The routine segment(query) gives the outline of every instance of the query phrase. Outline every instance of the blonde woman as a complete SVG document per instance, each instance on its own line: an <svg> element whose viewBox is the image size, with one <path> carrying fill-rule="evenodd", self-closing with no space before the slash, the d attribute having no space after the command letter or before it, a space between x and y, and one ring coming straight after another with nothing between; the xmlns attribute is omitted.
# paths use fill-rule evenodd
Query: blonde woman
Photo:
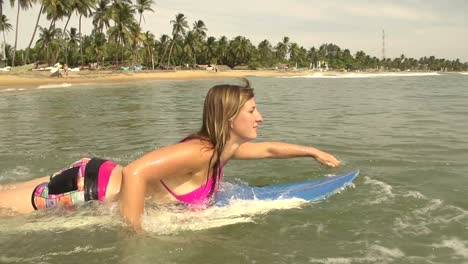
<svg viewBox="0 0 468 264"><path fill-rule="evenodd" d="M144 209L145 200L150 199L159 204L163 204L179 202L193 206L207 207L216 193L223 174L223 167L232 159L252 159L310 157L325 165L333 167L341 165L339 161L331 155L312 147L276 142L265 142L257 143L249 142L257 138L257 131L263 119L256 105L253 91L248 81L244 79L245 85L216 85L209 90L205 99L201 129L196 133L187 137L176 144L152 151L124 167L110 161L98 159L83 159L49 177L3 187L0 192L0 207L8 207L22 213L30 212L34 210L52 207L59 205L71 206L81 201L98 200L118 200L121 214L125 222L138 231L141 227L141 219Z"/></svg>

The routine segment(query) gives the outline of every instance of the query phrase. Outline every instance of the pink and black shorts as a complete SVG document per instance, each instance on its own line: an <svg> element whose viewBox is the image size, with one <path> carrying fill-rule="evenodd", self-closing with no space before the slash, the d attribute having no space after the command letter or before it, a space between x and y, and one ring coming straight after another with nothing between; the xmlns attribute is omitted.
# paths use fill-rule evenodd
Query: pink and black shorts
<svg viewBox="0 0 468 264"><path fill-rule="evenodd" d="M31 201L32 205L35 210L55 207L58 206L72 206L84 202L94 200L102 201L105 199L107 188L111 174L117 164L110 161L97 158L84 158L74 163L70 166L55 173L50 177L50 181L38 185L34 190L32 194Z"/></svg>

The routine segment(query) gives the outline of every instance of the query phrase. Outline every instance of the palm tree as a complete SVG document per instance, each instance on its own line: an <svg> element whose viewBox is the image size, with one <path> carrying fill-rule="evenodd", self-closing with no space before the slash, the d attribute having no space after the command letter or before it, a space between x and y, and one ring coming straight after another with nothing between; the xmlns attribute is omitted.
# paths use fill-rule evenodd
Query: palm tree
<svg viewBox="0 0 468 264"><path fill-rule="evenodd" d="M227 56L228 48L229 44L226 36L222 36L218 41L217 43L216 56L219 62L220 60L221 64L227 64Z"/></svg>
<svg viewBox="0 0 468 264"><path fill-rule="evenodd" d="M143 17L143 12L148 11L154 12L154 10L150 7L154 4L154 0L136 0L136 6L135 4L136 9L140 15L139 20L139 24L137 25L141 26L141 21Z"/></svg>
<svg viewBox="0 0 468 264"><path fill-rule="evenodd" d="M315 47L311 47L307 53L307 58L309 61L311 67L313 65L314 69L315 68L317 64L316 64L318 60L318 53Z"/></svg>
<svg viewBox="0 0 468 264"><path fill-rule="evenodd" d="M202 20L199 20L193 23L193 30L196 35L202 38L206 37L206 31L208 30L205 24Z"/></svg>
<svg viewBox="0 0 468 264"><path fill-rule="evenodd" d="M196 59L193 55L196 53L195 49L197 49L196 44L196 36L194 32L193 31L189 31L183 41L181 49L182 53L179 59L179 65L185 64L186 60L185 62L186 57L192 58L192 60L187 62L191 64L196 65L195 61Z"/></svg>
<svg viewBox="0 0 468 264"><path fill-rule="evenodd" d="M41 6L37 17L36 24L34 28L34 30L30 41L26 50L26 54L25 57L26 63L29 63L29 59L30 49L35 37L35 35L39 26L39 21L44 8L44 3L42 0L38 0L41 2ZM37 0L33 0L35 1Z"/></svg>
<svg viewBox="0 0 468 264"><path fill-rule="evenodd" d="M5 32L9 32L13 28L12 26L8 21L7 17L4 15L3 14L0 18L0 30L3 34L3 55L3 59L1 60L6 60L6 41Z"/></svg>
<svg viewBox="0 0 468 264"><path fill-rule="evenodd" d="M77 49L81 46L80 44L82 40L82 36L78 32L77 28L72 27L67 35L66 40L65 38L66 42L65 60L67 64L76 65L76 61L72 59L74 59ZM70 64L68 58L70 54L71 56L71 62Z"/></svg>
<svg viewBox="0 0 468 264"><path fill-rule="evenodd" d="M184 36L188 27L188 21L187 23L186 18L183 13L179 13L178 15L177 13L175 20L171 20L170 23L173 24L173 29L172 33L173 37L171 47L169 51L168 61L168 65L170 65L170 61L172 50L174 46L176 38L181 35L183 35Z"/></svg>
<svg viewBox="0 0 468 264"><path fill-rule="evenodd" d="M0 0L0 17L3 17L3 0Z"/></svg>
<svg viewBox="0 0 468 264"><path fill-rule="evenodd" d="M297 43L291 43L290 48L289 46L290 54L290 61L295 63L297 69L297 67L298 59L300 51L300 49Z"/></svg>
<svg viewBox="0 0 468 264"><path fill-rule="evenodd" d="M15 58L17 46L18 32L19 32L18 27L19 29L19 19L20 9L26 10L32 7L32 2L35 0L17 0L18 5L17 12L16 24L15 33L15 40L14 47L12 55L12 65L14 68L15 64ZM12 6L14 6L14 0L10 0L11 7Z"/></svg>
<svg viewBox="0 0 468 264"><path fill-rule="evenodd" d="M73 13L76 12L79 16L79 29L78 33L81 37L81 26L82 16L88 17L92 12L92 7L93 9L96 3L96 0L68 0L68 4L66 8L64 16L67 16L68 18L63 29L64 34L65 32L70 20ZM83 61L83 57L81 45L80 46L81 61Z"/></svg>
<svg viewBox="0 0 468 264"><path fill-rule="evenodd" d="M110 0L99 0L95 9L95 11L93 14L93 20L92 22L96 30L100 33L104 32L103 31L104 26L107 28L111 27L110 26L109 22L111 19L111 14L112 16L111 9L109 3Z"/></svg>
<svg viewBox="0 0 468 264"><path fill-rule="evenodd" d="M192 31L194 35L193 37L194 37L191 47L193 53L194 61L195 66L197 63L196 54L197 56L197 46L203 41L206 36L206 34L207 28L205 24L202 20L197 20L199 21L194 22Z"/></svg>
<svg viewBox="0 0 468 264"><path fill-rule="evenodd" d="M54 47L54 42L60 34L62 30L55 28L49 29L44 27L40 27L40 31L41 31L39 38L36 43L36 46L41 49L45 49L46 51L46 59L48 63L49 65L50 63L50 57L49 59L50 49Z"/></svg>
<svg viewBox="0 0 468 264"><path fill-rule="evenodd" d="M282 42L278 42L278 43L275 48L276 52L276 56L279 61L279 62L283 62L288 59L289 59L289 45L290 47L289 41L289 37L284 37Z"/></svg>
<svg viewBox="0 0 468 264"><path fill-rule="evenodd" d="M62 20L67 14L68 10L70 10L72 5L72 0L42 0L44 3L44 11L46 14L47 19L51 21L50 24L49 29L55 28L55 24L58 19Z"/></svg>
<svg viewBox="0 0 468 264"><path fill-rule="evenodd" d="M216 53L217 42L215 37L208 37L207 41L206 42L205 49L204 49L206 57L208 63L213 63L217 64L218 63L216 59L215 61Z"/></svg>
<svg viewBox="0 0 468 264"><path fill-rule="evenodd" d="M83 16L88 17L92 14L92 10L95 6L96 4L96 0L74 0L74 4L75 3L74 7L76 11L79 15L79 30L78 32L81 37L82 34L82 30L81 32L82 26L82 18ZM83 55L82 42L80 45L80 52L81 64L83 64Z"/></svg>
<svg viewBox="0 0 468 264"><path fill-rule="evenodd" d="M112 5L112 19L115 21L114 26L110 27L108 31L109 40L114 42L119 47L121 55L123 61L123 47L125 43L128 43L131 38L131 27L136 23L135 19L133 15L135 11L133 7L126 3L119 2ZM116 54L117 64L118 62L118 54Z"/></svg>
<svg viewBox="0 0 468 264"><path fill-rule="evenodd" d="M270 66L271 65L273 50L272 51L272 46L269 41L265 39L261 42L259 44L257 49L259 54L259 58L262 62L266 63Z"/></svg>
<svg viewBox="0 0 468 264"><path fill-rule="evenodd" d="M231 66L242 65L248 63L249 60L253 49L254 48L250 41L246 38L242 36L238 36L233 40L232 40L230 44L231 62Z"/></svg>
<svg viewBox="0 0 468 264"><path fill-rule="evenodd" d="M132 65L136 65L136 56L138 47L145 42L146 39L144 34L141 32L141 28L138 24L134 23L130 26L129 30L130 29L129 41L131 45L132 49L131 48L132 60Z"/></svg>
<svg viewBox="0 0 468 264"><path fill-rule="evenodd" d="M164 33L156 43L156 45L158 48L158 58L160 58L158 62L156 63L160 66L163 66L161 65L164 60L167 53L167 51L170 46L170 44L171 40L169 36L165 34Z"/></svg>
<svg viewBox="0 0 468 264"><path fill-rule="evenodd" d="M35 37L36 32L39 27L39 23L40 19L42 13L47 13L47 17L51 22L49 29L53 28L56 20L64 16L68 7L69 3L67 0L32 0L35 1L40 1L41 5L34 30L26 52L26 62L29 62L29 57L30 49Z"/></svg>
<svg viewBox="0 0 468 264"><path fill-rule="evenodd" d="M146 56L146 60L145 64L149 66L151 62L152 69L153 71L155 67L154 60L154 55L153 55L155 43L155 36L150 31L146 31L144 34L144 39L145 39L143 43L145 50Z"/></svg>
<svg viewBox="0 0 468 264"><path fill-rule="evenodd" d="M68 11L67 9L66 12L68 16L68 17L67 21L64 27L63 31L65 31L72 15L74 11L75 12L79 15L79 34L81 34L81 24L82 16L89 17L92 13L92 9L94 9L96 5L96 0L71 0Z"/></svg>

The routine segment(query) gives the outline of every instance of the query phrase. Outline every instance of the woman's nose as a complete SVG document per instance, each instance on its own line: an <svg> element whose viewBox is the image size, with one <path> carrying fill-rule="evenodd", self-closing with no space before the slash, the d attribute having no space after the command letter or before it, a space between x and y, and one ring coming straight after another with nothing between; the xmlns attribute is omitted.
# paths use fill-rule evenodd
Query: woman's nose
<svg viewBox="0 0 468 264"><path fill-rule="evenodd" d="M259 113L258 112L257 122L260 122L258 123L263 122L263 116Z"/></svg>

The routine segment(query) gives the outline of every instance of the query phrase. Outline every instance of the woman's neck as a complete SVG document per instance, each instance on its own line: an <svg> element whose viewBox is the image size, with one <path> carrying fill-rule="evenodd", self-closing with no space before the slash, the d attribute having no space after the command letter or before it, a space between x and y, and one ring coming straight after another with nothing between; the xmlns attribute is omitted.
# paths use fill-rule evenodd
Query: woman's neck
<svg viewBox="0 0 468 264"><path fill-rule="evenodd" d="M245 141L238 140L234 137L231 135L230 139L228 140L226 144L223 152L221 156L221 163L224 164L228 161L233 157L237 150L244 142Z"/></svg>

